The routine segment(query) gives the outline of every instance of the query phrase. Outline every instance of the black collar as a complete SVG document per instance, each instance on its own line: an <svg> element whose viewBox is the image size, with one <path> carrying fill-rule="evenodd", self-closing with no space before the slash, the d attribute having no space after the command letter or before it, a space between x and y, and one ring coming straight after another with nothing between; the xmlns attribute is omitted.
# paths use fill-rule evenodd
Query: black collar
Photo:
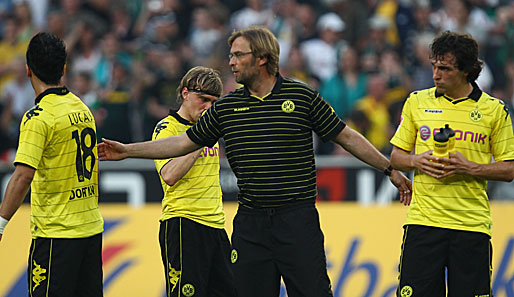
<svg viewBox="0 0 514 297"><path fill-rule="evenodd" d="M179 115L177 111L170 109L169 111L169 115L175 118L178 122L183 124L186 125L193 126L191 125L195 124L185 119Z"/></svg>
<svg viewBox="0 0 514 297"><path fill-rule="evenodd" d="M469 98L477 102L480 98L482 94L482 92L476 82L471 82L473 89L471 93L464 99L456 100L456 101L460 102L461 102ZM437 92L437 88L435 92L435 97L438 98L436 97L444 96L444 94L442 93ZM450 98L445 96L445 98L450 99ZM453 98L452 101L455 101Z"/></svg>
<svg viewBox="0 0 514 297"><path fill-rule="evenodd" d="M281 86L283 82L283 78L279 73L276 74L277 80L272 90L271 91L272 94L279 93ZM250 93L246 85L243 89L244 91L244 95L245 97L249 97L250 95Z"/></svg>
<svg viewBox="0 0 514 297"><path fill-rule="evenodd" d="M36 105L40 102L43 97L50 94L63 95L65 95L69 93L69 90L65 87L59 87L57 88L51 88L47 89L38 96L36 97L35 102Z"/></svg>

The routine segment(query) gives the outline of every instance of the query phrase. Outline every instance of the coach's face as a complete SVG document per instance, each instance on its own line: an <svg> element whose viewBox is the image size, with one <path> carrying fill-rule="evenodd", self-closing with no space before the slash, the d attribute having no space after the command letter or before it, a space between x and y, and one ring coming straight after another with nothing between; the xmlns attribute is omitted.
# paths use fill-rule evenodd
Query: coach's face
<svg viewBox="0 0 514 297"><path fill-rule="evenodd" d="M453 97L452 95L455 91L460 89L464 86L468 84L467 79L467 73L464 72L458 69L457 65L456 58L452 53L448 53L439 59L431 59L433 75L434 84L438 92Z"/></svg>
<svg viewBox="0 0 514 297"><path fill-rule="evenodd" d="M243 37L237 37L233 42L230 50L229 61L229 65L235 76L235 80L239 83L245 85L250 85L258 76L258 71L257 60L253 54L250 47L250 43Z"/></svg>

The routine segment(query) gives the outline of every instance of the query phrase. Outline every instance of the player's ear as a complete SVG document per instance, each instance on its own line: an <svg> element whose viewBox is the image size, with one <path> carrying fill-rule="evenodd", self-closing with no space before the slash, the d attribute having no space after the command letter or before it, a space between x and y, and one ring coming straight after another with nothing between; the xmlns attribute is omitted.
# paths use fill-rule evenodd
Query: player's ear
<svg viewBox="0 0 514 297"><path fill-rule="evenodd" d="M63 68L62 76L64 76L65 73L67 68L67 67L66 63Z"/></svg>
<svg viewBox="0 0 514 297"><path fill-rule="evenodd" d="M186 87L184 87L181 92L183 100L185 100L186 99L189 92L188 88Z"/></svg>
<svg viewBox="0 0 514 297"><path fill-rule="evenodd" d="M32 73L29 67L27 66L29 65L26 65L26 69L27 77L30 77L28 78L32 77Z"/></svg>

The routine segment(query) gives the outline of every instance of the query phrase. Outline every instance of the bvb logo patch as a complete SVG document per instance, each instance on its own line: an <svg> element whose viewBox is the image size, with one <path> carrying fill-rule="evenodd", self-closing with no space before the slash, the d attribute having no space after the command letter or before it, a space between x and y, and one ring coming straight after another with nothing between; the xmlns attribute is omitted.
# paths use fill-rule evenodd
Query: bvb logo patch
<svg viewBox="0 0 514 297"><path fill-rule="evenodd" d="M184 296L189 297L193 296L195 294L195 290L193 285L189 284L185 284L182 288L182 294L183 292Z"/></svg>
<svg viewBox="0 0 514 297"><path fill-rule="evenodd" d="M283 102L281 107L284 112L289 113L293 112L295 108L295 104L291 100L287 100Z"/></svg>
<svg viewBox="0 0 514 297"><path fill-rule="evenodd" d="M413 290L410 286L406 285L407 286L403 286L400 292L400 296L403 297L408 297L412 296Z"/></svg>
<svg viewBox="0 0 514 297"><path fill-rule="evenodd" d="M471 120L472 120L476 122L480 121L482 118L483 117L480 111L478 110L474 110L470 112L470 116Z"/></svg>
<svg viewBox="0 0 514 297"><path fill-rule="evenodd" d="M234 248L231 253L231 263L235 263L236 262L238 258L238 254L236 250Z"/></svg>

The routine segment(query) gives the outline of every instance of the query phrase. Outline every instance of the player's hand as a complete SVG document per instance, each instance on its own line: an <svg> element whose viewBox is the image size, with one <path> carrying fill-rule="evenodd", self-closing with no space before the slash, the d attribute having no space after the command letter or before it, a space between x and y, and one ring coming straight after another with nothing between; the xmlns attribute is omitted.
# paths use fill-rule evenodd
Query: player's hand
<svg viewBox="0 0 514 297"><path fill-rule="evenodd" d="M107 160L114 161L121 160L127 158L127 152L126 145L119 142L102 138L102 143L98 144L98 156L100 161L109 161Z"/></svg>
<svg viewBox="0 0 514 297"><path fill-rule="evenodd" d="M389 178L393 185L397 187L400 193L400 202L404 204L405 205L410 205L410 204L412 197L412 184L411 182L404 174L397 170L393 170L390 175Z"/></svg>
<svg viewBox="0 0 514 297"><path fill-rule="evenodd" d="M477 164L470 161L459 152L454 153L456 154L450 153L449 152L449 156L448 165L445 166L445 170L446 172L440 177L445 177L456 174L470 174L468 173L472 171L473 166L477 165Z"/></svg>
<svg viewBox="0 0 514 297"><path fill-rule="evenodd" d="M447 173L446 166L450 163L449 159L440 157L436 157L432 155L432 149L421 154L415 155L413 159L414 167L418 169L424 173L435 178L440 178Z"/></svg>

